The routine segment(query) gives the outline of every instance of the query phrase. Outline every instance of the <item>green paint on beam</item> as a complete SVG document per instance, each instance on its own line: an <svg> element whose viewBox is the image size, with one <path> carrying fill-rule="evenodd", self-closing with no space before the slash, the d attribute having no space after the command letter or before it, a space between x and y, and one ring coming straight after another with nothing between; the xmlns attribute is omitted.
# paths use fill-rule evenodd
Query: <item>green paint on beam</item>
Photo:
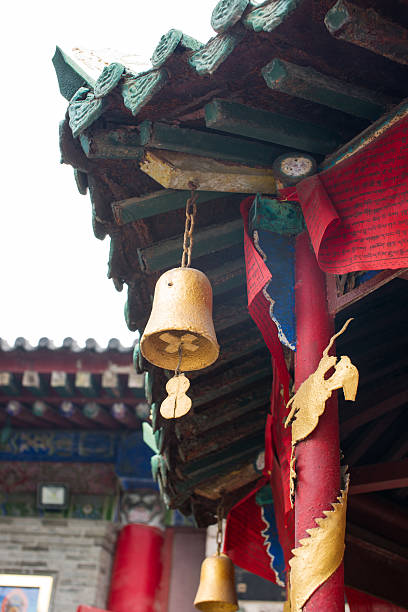
<svg viewBox="0 0 408 612"><path fill-rule="evenodd" d="M328 128L315 125L311 123L286 116L223 100L216 99L205 106L206 127L278 144L288 147L308 152L325 154L330 152L342 144L343 139L337 134Z"/></svg>
<svg viewBox="0 0 408 612"><path fill-rule="evenodd" d="M393 104L393 100L376 92L371 91L322 74L310 67L299 66L283 60L275 58L261 70L266 83L271 89L285 93L292 96L312 101L361 118L372 120L377 119L384 111L388 104Z"/></svg>
<svg viewBox="0 0 408 612"><path fill-rule="evenodd" d="M122 127L110 130L98 129L89 129L79 136L80 143L84 152L89 159L134 159L139 160L143 157L144 149L140 145L140 134L138 128L129 126L130 127Z"/></svg>
<svg viewBox="0 0 408 612"><path fill-rule="evenodd" d="M282 153L282 148L277 146L245 140L229 136L215 134L208 131L201 131L177 127L161 123L153 123L146 121L139 126L140 132L140 144L145 147L169 150L209 157L215 159L226 160L245 163L251 165L271 166L276 157Z"/></svg>
<svg viewBox="0 0 408 612"><path fill-rule="evenodd" d="M115 220L117 224L121 225L164 213L185 207L187 199L192 195L189 191L179 190L164 189L139 197L131 198L124 200L111 203ZM222 197L225 197L225 193L217 192L199 191L197 194L197 205Z"/></svg>
<svg viewBox="0 0 408 612"><path fill-rule="evenodd" d="M249 227L251 231L258 230L265 230L284 235L297 235L306 229L303 216L300 206L296 203L290 202L280 202L275 199L262 198L258 193L251 207L249 215Z"/></svg>
<svg viewBox="0 0 408 612"><path fill-rule="evenodd" d="M220 225L211 226L196 233L194 237L194 244L192 254L194 258L213 253L227 248L243 242L243 224L241 219L237 219ZM180 264L182 252L183 236L178 237L160 242L150 247L138 249L139 261L142 271L149 272L166 269Z"/></svg>
<svg viewBox="0 0 408 612"><path fill-rule="evenodd" d="M246 277L245 266L243 258L227 262L221 266L208 271L207 275L211 283L213 291L213 295L220 295L245 284L246 282Z"/></svg>

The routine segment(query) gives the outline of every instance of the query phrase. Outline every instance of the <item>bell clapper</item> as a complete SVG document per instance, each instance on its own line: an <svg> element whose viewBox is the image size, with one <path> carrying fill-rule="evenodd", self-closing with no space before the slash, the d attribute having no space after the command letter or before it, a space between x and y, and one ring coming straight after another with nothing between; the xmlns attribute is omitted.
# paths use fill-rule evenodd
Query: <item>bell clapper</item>
<svg viewBox="0 0 408 612"><path fill-rule="evenodd" d="M179 340L179 346L177 347L179 358L174 376L166 383L166 390L169 396L161 403L160 412L163 417L167 419L178 418L188 413L191 408L192 402L186 393L190 386L190 382L184 374L180 370L182 358L182 352L183 342Z"/></svg>

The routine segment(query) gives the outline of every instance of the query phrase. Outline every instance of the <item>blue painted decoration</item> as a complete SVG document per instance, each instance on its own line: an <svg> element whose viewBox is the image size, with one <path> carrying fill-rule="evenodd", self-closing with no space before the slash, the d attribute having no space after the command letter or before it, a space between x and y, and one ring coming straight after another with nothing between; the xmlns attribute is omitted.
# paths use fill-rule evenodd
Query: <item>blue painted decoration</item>
<svg viewBox="0 0 408 612"><path fill-rule="evenodd" d="M153 480L151 472L151 458L154 453L144 442L142 432L136 431L122 440L118 448L115 470L122 487L126 491L130 491L145 487L150 488L158 488Z"/></svg>
<svg viewBox="0 0 408 612"><path fill-rule="evenodd" d="M296 329L294 288L295 280L295 252L294 237L263 230L257 230L254 234L254 243L272 274L272 278L266 289L265 295L270 303L270 316L277 326L281 342L294 351L296 347Z"/></svg>
<svg viewBox="0 0 408 612"><path fill-rule="evenodd" d="M90 431L74 432L72 431L16 430L11 432L7 442L0 445L0 461L16 460L21 461L59 461L82 462L115 462L119 442L125 435L111 432Z"/></svg>

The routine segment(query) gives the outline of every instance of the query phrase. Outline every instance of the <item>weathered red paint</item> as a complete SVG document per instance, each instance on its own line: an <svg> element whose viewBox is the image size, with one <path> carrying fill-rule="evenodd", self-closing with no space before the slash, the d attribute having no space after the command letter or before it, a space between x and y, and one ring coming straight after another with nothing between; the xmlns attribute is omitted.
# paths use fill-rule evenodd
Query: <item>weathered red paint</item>
<svg viewBox="0 0 408 612"><path fill-rule="evenodd" d="M111 612L160 612L164 612L160 596L159 590L162 574L162 562L161 555L164 537L160 529L146 525L132 524L124 527L120 533L118 540L114 563L108 607Z"/></svg>
<svg viewBox="0 0 408 612"><path fill-rule="evenodd" d="M316 526L315 519L324 516L322 511L331 509L330 504L336 500L340 489L340 461L337 398L333 397L327 402L325 413L321 416L317 429L304 441L299 443L296 448L297 484L295 507L295 535L297 547L301 538L307 537L306 529ZM316 368L333 332L334 323L328 312L325 278L323 273L319 268L311 247L308 234L304 232L296 238L296 282L295 289L297 329L297 348L295 362L295 385L296 389ZM344 612L344 581L343 564L311 597L304 608L304 612Z"/></svg>

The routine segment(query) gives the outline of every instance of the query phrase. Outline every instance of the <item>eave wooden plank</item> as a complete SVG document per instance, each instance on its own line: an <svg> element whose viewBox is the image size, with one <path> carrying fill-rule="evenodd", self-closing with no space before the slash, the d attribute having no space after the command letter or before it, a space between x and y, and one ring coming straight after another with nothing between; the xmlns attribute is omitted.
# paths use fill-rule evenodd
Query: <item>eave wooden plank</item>
<svg viewBox="0 0 408 612"><path fill-rule="evenodd" d="M214 325L217 332L219 332L234 326L247 320L250 318L247 304L246 295L245 296L241 294L227 301L224 299L215 301L213 312Z"/></svg>
<svg viewBox="0 0 408 612"><path fill-rule="evenodd" d="M178 451L180 456L184 462L190 462L201 456L218 451L222 448L239 440L243 440L247 437L255 434L265 429L266 411L261 410L256 413L251 413L250 419L245 419L238 424L234 422L229 428L226 424L222 429L218 428L211 430L211 435L205 436L200 436L198 440L193 438L185 438L178 446Z"/></svg>
<svg viewBox="0 0 408 612"><path fill-rule="evenodd" d="M147 121L139 125L141 145L148 148L163 149L218 159L257 165L271 166L275 158L282 153L282 149L277 146L265 144L210 132L182 128L162 123L154 123Z"/></svg>
<svg viewBox="0 0 408 612"><path fill-rule="evenodd" d="M224 224L211 226L194 234L194 242L192 254L193 258L218 251L243 242L243 226L241 218ZM151 272L168 268L180 264L182 252L183 238L181 235L175 238L163 241L142 249L138 249L139 262L142 270L146 272Z"/></svg>
<svg viewBox="0 0 408 612"><path fill-rule="evenodd" d="M175 424L175 432L178 439L194 437L203 433L203 432L216 427L222 426L227 422L232 422L245 415L258 410L266 406L267 393L261 388L256 389L252 389L234 397L216 403L211 409L202 411L197 414L193 414L183 421L181 420ZM216 412L213 410L216 405Z"/></svg>
<svg viewBox="0 0 408 612"><path fill-rule="evenodd" d="M256 371L252 371L250 375L247 376L243 375L239 379L231 381L229 380L225 380L227 376L220 377L220 385L217 384L213 389L206 389L204 393L197 398L193 398L193 409L197 408L213 401L217 400L224 395L235 393L240 389L263 380L268 380L271 375L270 367L266 367Z"/></svg>
<svg viewBox="0 0 408 612"><path fill-rule="evenodd" d="M329 32L335 37L364 48L404 65L408 65L408 30L397 23L385 19L371 8L367 9L361 8L345 0L339 0L332 9L327 12L325 19L325 24Z"/></svg>
<svg viewBox="0 0 408 612"><path fill-rule="evenodd" d="M393 104L393 100L380 94L325 75L310 67L299 66L276 57L262 69L262 74L268 87L274 90L330 107L355 116L371 120L377 119L386 109L387 105Z"/></svg>
<svg viewBox="0 0 408 612"><path fill-rule="evenodd" d="M205 106L205 119L207 127L222 131L278 144L297 150L307 151L313 153L327 154L339 146L343 139L337 134L328 128L315 125L301 120L224 100L216 99Z"/></svg>
<svg viewBox="0 0 408 612"><path fill-rule="evenodd" d="M408 487L408 458L400 461L376 464L357 467L352 470L352 475L350 489L350 494L359 494Z"/></svg>
<svg viewBox="0 0 408 612"><path fill-rule="evenodd" d="M357 136L333 153L327 156L321 164L319 169L323 171L341 162L351 156L355 154L363 148L379 137L396 123L408 115L408 99L404 99L400 104L384 115Z"/></svg>
<svg viewBox="0 0 408 612"><path fill-rule="evenodd" d="M191 189L192 185L198 190L234 193L252 193L261 192L269 194L276 193L276 185L271 168L252 167L235 163L226 163L210 158L171 151L148 150L140 166L141 170L150 176L165 188L170 189Z"/></svg>
<svg viewBox="0 0 408 612"><path fill-rule="evenodd" d="M112 207L115 220L118 225L121 225L164 213L185 207L187 200L190 196L192 192L183 190L163 189L146 195L113 202ZM224 193L213 191L201 191L197 193L197 205L222 197L226 197Z"/></svg>
<svg viewBox="0 0 408 612"><path fill-rule="evenodd" d="M275 199L261 198L258 193L251 207L249 214L249 226L251 231L256 230L265 230L276 233L286 235L296 235L305 230L305 224L302 211L299 204L291 202L281 202Z"/></svg>

